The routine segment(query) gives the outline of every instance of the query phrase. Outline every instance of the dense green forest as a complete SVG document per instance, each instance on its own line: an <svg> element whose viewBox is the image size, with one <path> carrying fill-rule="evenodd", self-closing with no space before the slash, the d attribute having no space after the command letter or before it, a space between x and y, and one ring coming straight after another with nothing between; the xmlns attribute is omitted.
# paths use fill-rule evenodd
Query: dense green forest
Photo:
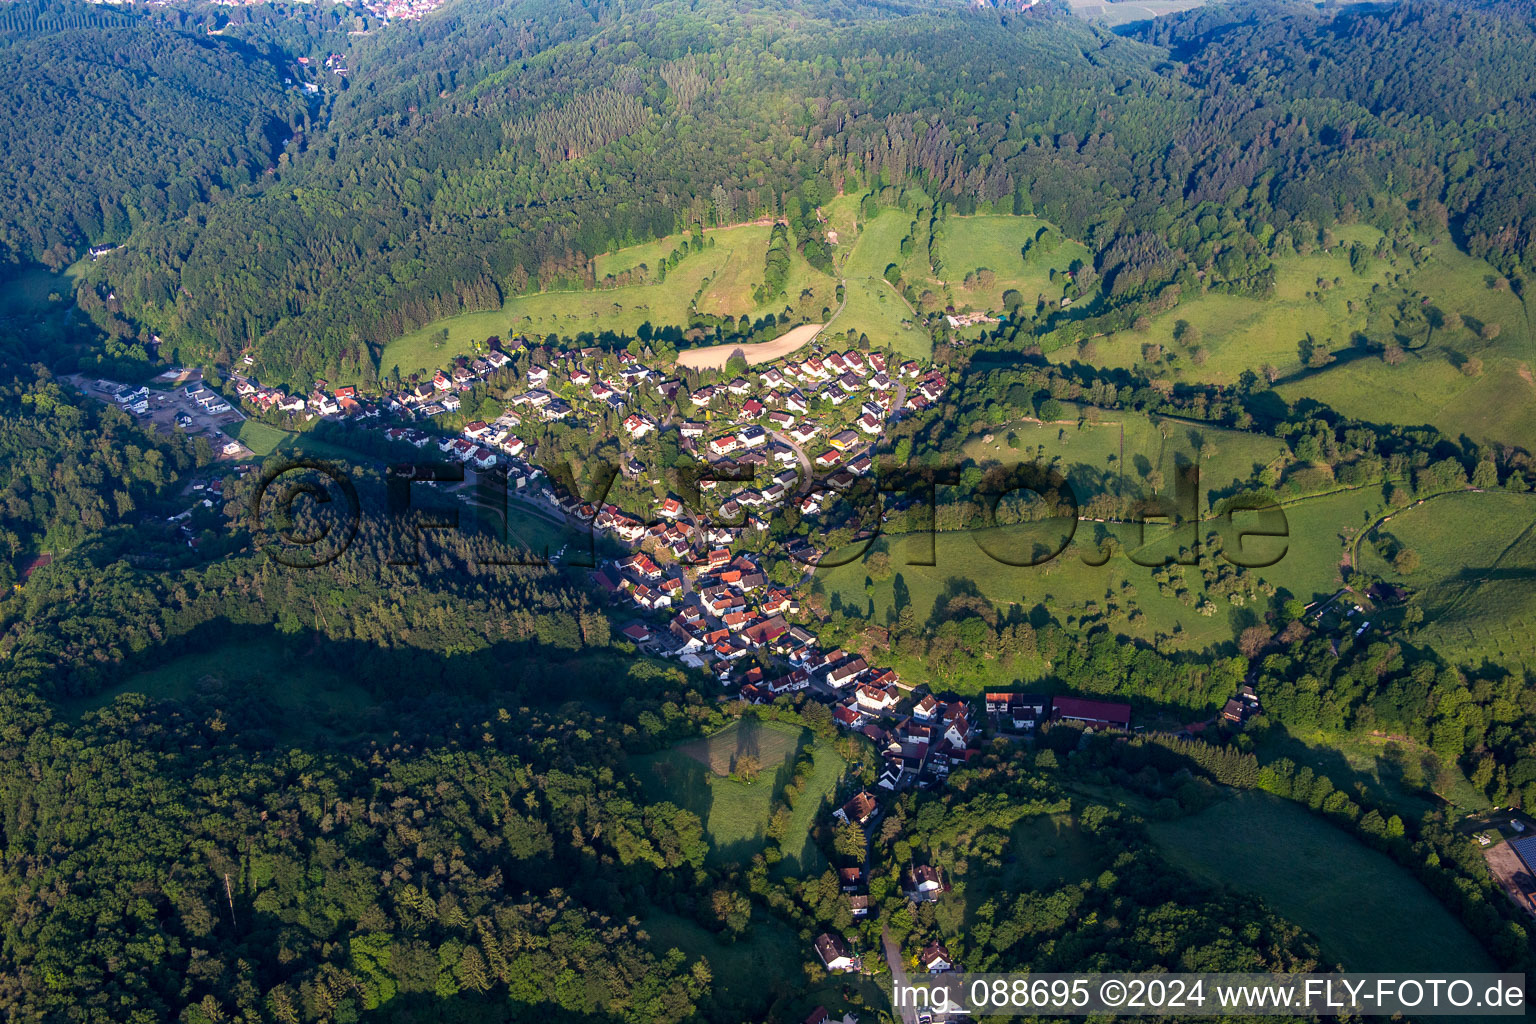
<svg viewBox="0 0 1536 1024"><path fill-rule="evenodd" d="M6 159L0 167L0 193L6 197L8 213L0 229L0 261L42 263L56 270L73 262L88 245L123 243L136 226L176 219L201 204L253 183L274 165L293 124L303 120L306 103L295 94L285 94L280 69L250 50L136 15L67 4L15 5L0 23L0 73L19 86L5 112Z"/></svg>

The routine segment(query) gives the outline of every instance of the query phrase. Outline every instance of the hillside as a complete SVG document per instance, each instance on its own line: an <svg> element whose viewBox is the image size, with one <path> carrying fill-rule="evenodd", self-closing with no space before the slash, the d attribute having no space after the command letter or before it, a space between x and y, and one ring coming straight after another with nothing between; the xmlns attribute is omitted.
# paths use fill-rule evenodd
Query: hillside
<svg viewBox="0 0 1536 1024"><path fill-rule="evenodd" d="M155 16L47 1L9 4L0 23L0 73L10 82L25 83L3 114L7 154L0 166L0 191L8 209L0 224L0 262L43 263L56 270L71 264L88 245L123 243L136 226L176 219L197 205L254 181L275 164L287 137L308 118L308 106L296 90L285 90L279 68L249 48L181 29Z"/></svg>

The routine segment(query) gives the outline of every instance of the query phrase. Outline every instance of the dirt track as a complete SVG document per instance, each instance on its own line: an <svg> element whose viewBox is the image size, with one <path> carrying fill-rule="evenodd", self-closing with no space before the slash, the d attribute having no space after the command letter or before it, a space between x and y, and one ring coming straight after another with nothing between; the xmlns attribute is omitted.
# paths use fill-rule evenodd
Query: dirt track
<svg viewBox="0 0 1536 1024"><path fill-rule="evenodd" d="M792 353L810 341L822 328L823 324L804 324L771 341L753 344L711 346L686 350L678 354L677 363L682 367L722 369L736 352L742 352L749 365L771 362Z"/></svg>

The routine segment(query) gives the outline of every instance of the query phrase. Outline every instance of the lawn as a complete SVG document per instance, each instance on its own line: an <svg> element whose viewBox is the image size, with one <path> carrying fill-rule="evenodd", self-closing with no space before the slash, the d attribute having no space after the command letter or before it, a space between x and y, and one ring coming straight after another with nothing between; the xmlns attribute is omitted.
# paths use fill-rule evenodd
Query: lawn
<svg viewBox="0 0 1536 1024"><path fill-rule="evenodd" d="M1201 878L1261 897L1273 910L1316 935L1326 958L1356 972L1494 971L1494 961L1461 923L1402 867L1300 806L1262 792L1250 791L1232 796L1191 817L1149 825L1150 834L1171 862Z"/></svg>
<svg viewBox="0 0 1536 1024"><path fill-rule="evenodd" d="M1082 833L1073 814L1032 814L1021 819L1012 829L1005 866L1000 880L1005 891L1043 890L1083 879L1097 870L1098 863L1106 858L1105 851Z"/></svg>
<svg viewBox="0 0 1536 1024"><path fill-rule="evenodd" d="M1465 559L1452 567L1432 562L1429 554L1421 553L1422 565L1415 575L1431 577L1426 585L1409 575L1408 582L1425 588L1416 599L1425 611L1425 626L1414 636L1417 643L1428 645L1449 659L1472 663L1485 658L1516 671L1525 671L1536 658L1536 527L1530 495L1470 495L1435 499L1414 511L1427 514L1393 521L1387 526L1427 546L1427 551L1445 550L1445 557ZM1474 499L1490 499L1487 507L1472 513ZM1457 502L1443 512L1435 507L1441 502ZM1475 535L1477 540L1457 535L1458 531Z"/></svg>
<svg viewBox="0 0 1536 1024"><path fill-rule="evenodd" d="M763 847L775 797L785 780L783 776L802 744L810 741L809 730L782 723L745 718L708 737L687 741L662 752L635 759L632 770L652 800L668 800L700 816L711 842L711 858L718 863L747 860ZM755 758L761 769L751 783L730 775L747 756Z"/></svg>
<svg viewBox="0 0 1536 1024"><path fill-rule="evenodd" d="M933 536L932 565L915 564L929 559L927 535L892 535L878 542L891 555L892 575L888 580L872 581L864 559L816 571L814 579L834 608L881 625L893 622L901 607L911 605L919 623L927 621L952 596L974 592L1007 612L1016 604L1024 611L1041 604L1065 624L1108 611L1112 602L1128 613L1133 606L1143 614L1133 621L1124 614L1111 615L1107 625L1118 634L1148 640L1178 631L1187 647L1198 650L1229 641L1264 612L1262 604L1238 606L1216 597L1216 613L1207 617L1196 610L1205 590L1197 568L1185 569L1185 579L1195 599L1190 605L1159 590L1150 568L1132 562L1124 552L1137 547L1137 527L1081 522L1072 543L1056 558L1039 566L1016 566L994 559L993 553L1014 562L1028 560L1038 544L1048 551L1058 547L1066 527L1058 521L966 531L944 531ZM1359 525L1382 504L1378 490L1368 489L1300 499L1284 507L1288 540L1249 539L1246 548L1255 556L1284 553L1274 565L1252 572L1283 591L1309 601L1337 589L1345 528ZM980 673L954 664L945 683L970 693L999 682L1030 679L1037 669L1027 665L1001 666L984 657ZM1103 566L1089 565L1100 529L1121 538L1121 549ZM1144 560L1154 552L1167 527L1148 525Z"/></svg>
<svg viewBox="0 0 1536 1024"><path fill-rule="evenodd" d="M1172 485L1180 462L1200 466L1200 509L1207 512L1216 500L1253 480L1258 470L1273 463L1288 451L1284 443L1272 437L1161 417L1155 419L1134 411L1099 412L1096 419L1078 426L1079 410L1068 404L1064 422L1048 423L1021 421L990 426L985 434L973 435L963 444L962 453L979 464L1012 464L1023 461L1050 461L1071 483L1081 505L1100 493L1150 493L1146 478L1155 470L1163 475L1165 490Z"/></svg>
<svg viewBox="0 0 1536 1024"><path fill-rule="evenodd" d="M1291 732L1279 724L1272 724L1259 738L1257 751L1264 762L1284 757L1319 774L1326 774L1339 790L1350 791L1360 784L1373 802L1394 808L1401 816L1417 818L1439 806L1439 799L1464 812L1488 809L1488 801L1455 765L1440 766L1430 749L1409 738L1321 731ZM1443 776L1445 785L1437 784Z"/></svg>
<svg viewBox="0 0 1536 1024"><path fill-rule="evenodd" d="M754 920L741 940L730 943L693 921L670 914L656 913L645 918L643 925L656 952L679 949L692 960L702 958L708 961L714 979L713 992L721 1002L733 1007L763 1009L774 997L774 993L804 980L800 965L814 953L786 925L766 915L761 908L753 906Z"/></svg>
<svg viewBox="0 0 1536 1024"><path fill-rule="evenodd" d="M1196 608L1205 591L1198 571L1190 567L1184 575L1197 599L1192 606L1159 591L1151 569L1131 561L1126 553L1143 544L1142 531L1134 526L1079 521L1073 541L1058 558L1039 566L1014 566L992 558L991 551L1010 561L1028 561L1038 543L1047 551L1058 548L1068 526L1059 521L937 534L933 541L933 565L911 564L928 560L927 536L888 536L881 542L892 557L893 577L878 582L868 578L865 560L816 571L820 587L848 614L885 624L907 603L922 623L951 595L974 591L1002 608L1043 604L1065 622L1108 609L1109 602L1144 613L1137 621L1112 616L1110 626L1119 633L1144 639L1178 630L1197 649L1229 640L1263 611L1258 605L1234 606L1218 598L1216 615L1204 616ZM963 446L964 455L982 464L1041 459L1055 464L1071 483L1082 504L1098 493L1147 493L1147 475L1156 469L1171 481L1178 458L1201 462L1201 513L1208 516L1214 498L1245 481L1284 450L1280 442L1267 437L1127 413L1084 426L1020 422L992 427L992 440L973 435ZM1255 572L1256 576L1306 600L1336 590L1346 528L1360 525L1383 504L1379 490L1373 488L1297 499L1284 508L1288 540L1249 538L1243 546L1251 556L1280 555L1278 563ZM1145 529L1144 560L1165 545L1189 539L1158 524ZM1091 566L1102 533L1118 537L1121 549L1105 566ZM948 680L968 688L998 681L993 671L970 681ZM1201 529L1202 540L1217 524L1209 520ZM1008 669L1029 674L1027 665Z"/></svg>
<svg viewBox="0 0 1536 1024"><path fill-rule="evenodd" d="M49 303L49 296L55 294L67 299L73 291L73 271L66 271L63 275L51 273L39 266L22 269L12 268L0 282L0 315L9 315L45 308Z"/></svg>
<svg viewBox="0 0 1536 1024"><path fill-rule="evenodd" d="M1283 506L1289 535L1285 555L1272 569L1263 571L1264 577L1305 601L1334 592L1342 582L1341 567L1344 559L1346 531L1362 527L1385 506L1379 488L1370 487L1292 500Z"/></svg>
<svg viewBox="0 0 1536 1024"><path fill-rule="evenodd" d="M184 655L138 674L108 690L91 697L64 703L61 711L72 719L106 706L123 693L141 693L153 700L183 701L196 694L246 696L271 707L274 730L284 744L301 745L316 738L355 735L361 718L377 705L365 690L322 662L293 655L275 633L267 640L236 640L207 651Z"/></svg>
<svg viewBox="0 0 1536 1024"><path fill-rule="evenodd" d="M634 334L644 322L657 326L687 326L694 301L702 312L760 317L798 303L802 289L813 292L803 305L813 318L834 305L834 281L810 268L798 254L794 254L786 295L758 306L752 294L762 277L770 227L753 223L704 232L713 245L688 255L662 281L609 288L552 291L510 297L501 309L463 314L430 323L388 344L379 363L385 374L397 366L403 376L444 366L456 355L474 353L489 336L574 336L583 332ZM652 269L688 236L676 235L599 256L594 263L598 280L645 264Z"/></svg>
<svg viewBox="0 0 1536 1024"><path fill-rule="evenodd" d="M1037 542L1054 549L1063 533L1060 524L1029 524L980 530L939 532L933 539L933 565L907 564L927 558L927 539L921 535L890 537L885 541L894 569L890 579L871 583L866 591L867 568L863 561L816 572L816 578L835 606L856 617L868 617L873 603L872 621L883 625L893 620L901 607L910 604L919 623L928 621L950 596L976 592L1007 612L1015 604L1026 610L1042 605L1068 624L1115 599L1124 606L1132 599L1126 586L1134 587L1134 601L1145 616L1135 623L1119 618L1110 626L1118 632L1145 639L1180 627L1191 644L1200 648L1232 638L1235 626L1224 612L1207 618L1172 597L1161 595L1151 578L1152 569L1133 564L1121 553L1097 568L1084 562L1092 547L1091 530L1082 528L1072 543L1058 558L1038 566L1014 566L997 560L988 551L1016 561L1029 558ZM976 691L997 679L988 672L984 678L945 681Z"/></svg>
<svg viewBox="0 0 1536 1024"><path fill-rule="evenodd" d="M1536 523L1536 495L1498 491L1481 493L1469 491L1439 496L1397 512L1374 529L1360 544L1362 569L1408 587L1423 588L1439 583L1470 579L1469 574L1484 574L1491 570L1502 554ZM1398 571L1376 548L1379 542L1393 551L1402 546L1419 554L1421 566L1406 574Z"/></svg>
<svg viewBox="0 0 1536 1024"><path fill-rule="evenodd" d="M252 419L245 419L236 425L233 431L233 436L256 456L263 457L271 454L281 445L296 436L289 432Z"/></svg>

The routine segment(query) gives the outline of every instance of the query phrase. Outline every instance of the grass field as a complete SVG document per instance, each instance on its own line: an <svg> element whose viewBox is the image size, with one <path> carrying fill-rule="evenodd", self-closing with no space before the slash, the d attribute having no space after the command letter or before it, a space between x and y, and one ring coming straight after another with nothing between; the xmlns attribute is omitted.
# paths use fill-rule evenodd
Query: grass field
<svg viewBox="0 0 1536 1024"><path fill-rule="evenodd" d="M660 912L649 916L643 922L653 949L659 953L678 948L692 960L702 958L707 961L713 974L715 996L731 1008L763 1010L773 999L775 994L804 980L800 965L814 953L786 926L754 906L754 920L743 938L734 942L724 941L692 920Z"/></svg>
<svg viewBox="0 0 1536 1024"><path fill-rule="evenodd" d="M686 742L633 761L633 769L652 800L668 800L700 816L711 842L711 857L718 862L746 861L763 846L775 796L784 781L781 775L810 737L808 730L782 723L745 718L710 736ZM756 759L761 769L754 781L746 782L731 775L748 755ZM824 772L818 760L816 776L831 792L842 770L829 762ZM815 810L806 811L807 829Z"/></svg>
<svg viewBox="0 0 1536 1024"><path fill-rule="evenodd" d="M233 436L257 456L263 457L271 454L281 445L295 436L291 433L252 419L245 419L236 425Z"/></svg>
<svg viewBox="0 0 1536 1024"><path fill-rule="evenodd" d="M1257 749L1262 762L1287 757L1297 765L1311 767L1316 774L1326 774L1339 789L1348 791L1361 784L1373 802L1392 807L1403 817L1419 817L1440 805L1436 797L1465 812L1485 810L1490 802L1455 765L1441 766L1428 748L1407 737L1394 737L1320 731L1297 733L1273 725L1261 735ZM1407 778L1408 764L1417 765L1417 780ZM1397 746L1395 753L1388 750L1389 743Z"/></svg>
<svg viewBox="0 0 1536 1024"><path fill-rule="evenodd" d="M1247 791L1220 802L1192 817L1149 825L1152 837L1172 863L1212 882L1257 895L1281 915L1317 935L1325 956L1352 971L1493 971L1492 958L1459 921L1404 869L1300 806L1258 791Z"/></svg>
<svg viewBox="0 0 1536 1024"><path fill-rule="evenodd" d="M1143 347L1154 343L1175 358L1159 370L1177 380L1231 384L1245 371L1272 365L1283 375L1276 391L1289 401L1312 397L1346 414L1378 422L1435 425L1446 432L1531 446L1536 443L1536 341L1520 298L1495 286L1497 271L1442 240L1431 246L1432 258L1416 269L1406 260L1367 258L1359 275L1349 267L1349 243L1357 241L1372 249L1382 235L1364 224L1337 228L1340 244L1331 251L1277 258L1274 296L1258 299L1213 292L1187 299L1176 308L1153 318L1150 329L1095 340L1092 363L1127 368L1143 361ZM1392 308L1401 301L1410 307L1455 313L1464 320L1461 328L1404 329L1406 357L1400 365L1390 366L1375 352L1351 346L1356 331L1380 340L1397 330ZM1336 361L1321 370L1308 371L1301 360L1301 343L1306 336L1329 342ZM1207 362L1197 367L1172 335L1180 319L1196 328ZM1468 376L1459 369L1468 356L1483 361L1482 376ZM1486 323L1499 325L1498 338L1484 341L1476 330ZM1076 347L1052 353L1057 361L1078 358Z"/></svg>
<svg viewBox="0 0 1536 1024"><path fill-rule="evenodd" d="M874 346L892 348L908 356L926 359L931 353L931 344L926 329L913 324L915 313L898 290L883 278L887 265L901 261L900 244L911 223L911 217L903 210L887 209L860 227L849 251L836 254L846 289L846 305L828 326L831 331L841 332L852 330L867 335ZM848 237L840 231L839 251L848 249Z"/></svg>
<svg viewBox="0 0 1536 1024"><path fill-rule="evenodd" d="M1043 294L1048 301L1060 300L1065 282L1059 276L1077 258L1091 263L1091 253L1085 245L1065 240L1049 254L1032 252L1026 260L1021 254L1024 248L1048 222L1032 216L987 215L949 218L939 248L951 293L957 309L1001 310L1003 292L1014 288L1022 294L1028 310L1033 310L1037 297ZM997 276L990 286L963 287L965 275L980 268L991 270ZM1057 281L1052 282L1050 271L1058 271Z"/></svg>
<svg viewBox="0 0 1536 1024"><path fill-rule="evenodd" d="M713 246L688 255L660 282L609 288L551 291L509 298L501 309L464 314L431 323L388 344L379 363L385 373L397 365L403 376L440 367L456 355L471 353L490 336L598 333L608 331L633 335L644 322L657 327L686 325L695 299L701 312L759 317L792 305L803 306L815 317L821 309L835 306L835 283L794 255L785 296L757 305L752 294L762 277L770 226L750 224L705 231ZM677 235L600 256L595 261L597 280L644 264L653 269L687 236ZM813 294L802 302L799 294L807 288ZM443 329L449 332L445 342L438 338Z"/></svg>
<svg viewBox="0 0 1536 1024"><path fill-rule="evenodd" d="M1415 636L1417 642L1431 646L1448 658L1469 662L1485 659L1521 671L1536 660L1536 496L1468 493L1437 498L1383 525L1398 539L1420 553L1422 566L1407 578L1392 574L1412 586L1424 588L1416 599L1425 611L1425 624Z"/></svg>
<svg viewBox="0 0 1536 1024"><path fill-rule="evenodd" d="M1022 461L1050 460L1069 479L1081 504L1102 493L1138 493L1146 490L1147 477L1154 469L1163 475L1165 488L1171 485L1181 461L1200 465L1200 509L1206 511L1214 499L1253 479L1257 470L1274 462L1289 450L1282 441L1262 435L1149 416L1132 411L1101 413L1099 419L1078 427L1076 409L1068 405L1067 418L1074 422L1045 423L1022 421L989 426L990 443L984 434L971 436L964 444L962 454L980 464L1010 465ZM1010 446L1009 434L1015 435L1017 448Z"/></svg>
<svg viewBox="0 0 1536 1024"><path fill-rule="evenodd" d="M30 311L47 307L50 294L56 294L67 299L73 289L72 269L62 274L54 274L40 267L31 267L24 269L14 269L0 281L0 316Z"/></svg>
<svg viewBox="0 0 1536 1024"><path fill-rule="evenodd" d="M501 309L460 315L431 323L392 342L381 356L380 369L387 374L396 365L404 376L439 367L457 354L470 354L490 335L571 336L584 332L634 333L643 322L660 326L686 324L693 304L702 312L756 318L791 306L813 320L822 309L836 309L835 281L794 254L784 295L758 305L753 296L762 276L770 229L767 224L748 224L706 231L714 246L688 256L659 283L545 292L509 298ZM913 324L915 313L898 290L883 280L886 267L894 261L919 288L949 295L959 307L998 308L1004 290L1017 287L1031 304L1039 293L1060 293L1049 279L1051 269L1064 270L1073 258L1086 258L1087 250L1076 242L1064 242L1050 255L1022 259L1020 249L1046 223L1034 217L991 216L951 217L943 247L950 282L935 281L928 271L926 225L919 225L913 254L903 259L900 244L912 225L911 215L900 209L885 209L867 223L858 223L859 195L844 195L825 205L828 228L838 233L833 257L846 286L846 304L830 326L838 333L853 329L908 356L927 357L931 348L926 330ZM594 262L597 280L641 267L654 268L687 236L675 235L599 256ZM963 277L980 266L992 270L997 277L991 286L965 289Z"/></svg>
<svg viewBox="0 0 1536 1024"><path fill-rule="evenodd" d="M1536 494L1496 491L1481 493L1470 491L1441 495L1396 513L1376 527L1361 543L1361 569L1407 586L1420 587L1467 578L1468 573L1484 573L1494 568L1501 556L1536 524ZM1421 557L1420 567L1406 574L1398 571L1376 548L1377 541L1413 550Z"/></svg>
<svg viewBox="0 0 1536 1024"><path fill-rule="evenodd" d="M300 744L318 736L355 735L360 717L376 705L364 690L324 664L301 658L289 658L276 634L270 641L234 641L209 651L185 655L132 677L112 689L86 699L65 703L62 712L74 718L108 705L120 694L141 692L153 700L184 700L196 694L244 695L271 707L275 732L284 743Z"/></svg>
<svg viewBox="0 0 1536 1024"><path fill-rule="evenodd" d="M1102 567L1084 563L1094 552L1096 523L1081 523L1074 541L1055 559L1040 566L1014 566L994 559L993 553L1015 561L1028 559L1037 543L1054 550L1065 531L1059 522L938 533L933 540L933 565L911 564L929 558L926 535L891 536L881 542L891 555L893 575L888 581L870 581L864 560L815 572L827 598L848 615L884 624L893 620L905 601L922 623L951 595L977 593L1006 611L1016 603L1026 610L1042 604L1061 621L1072 625L1082 615L1105 611L1113 601L1125 609L1133 602L1141 618L1111 617L1107 623L1116 634L1145 639L1178 631L1185 645L1196 650L1229 641L1264 612L1262 603L1236 607L1218 596L1215 615L1204 616L1196 609L1205 592L1199 571L1192 567L1184 575L1196 600L1190 605L1159 591L1151 569L1132 562L1124 552L1136 544L1136 527L1103 527L1122 539L1123 547ZM1282 557L1273 566L1253 571L1258 578L1306 601L1330 593L1339 586L1344 530L1381 505L1379 493L1369 489L1303 499L1284 508L1289 534ZM946 684L973 691L1001 680L993 671L947 678ZM1282 541L1253 538L1251 553L1274 554ZM1014 666L1011 678L1030 679L1030 666ZM1148 537L1155 538L1160 527L1148 526ZM951 665L949 671L966 672L963 666Z"/></svg>
<svg viewBox="0 0 1536 1024"><path fill-rule="evenodd" d="M1065 535L1066 524L1051 522L936 534L932 565L910 564L928 560L927 536L892 536L881 541L892 558L893 576L886 581L871 581L864 560L816 572L821 588L849 614L884 623L894 618L903 603L910 603L919 622L925 621L949 595L976 592L1001 607L1044 605L1065 622L1116 603L1126 608L1132 602L1144 614L1135 621L1122 617L1109 621L1114 631L1143 639L1180 630L1191 647L1200 648L1230 640L1263 611L1259 605L1235 606L1218 597L1216 614L1209 616L1158 589L1151 570L1126 556L1143 541L1135 526L1080 522L1072 543L1055 559L1041 566L1017 566L993 559L992 552L1012 562L1029 560L1037 543L1053 551ZM1091 425L1017 423L993 427L992 441L975 435L964 444L963 453L981 464L1054 459L1084 504L1097 493L1145 493L1146 475L1156 468L1171 481L1177 457L1201 459L1201 513L1208 516L1213 497L1246 480L1284 450L1274 439L1128 413ZM1253 571L1257 577L1306 600L1337 589L1347 527L1360 527L1384 502L1375 488L1302 498L1284 507L1288 539L1250 538L1243 547L1252 556L1284 554L1272 567ZM1102 532L1118 537L1121 549L1105 566L1090 566ZM1146 527L1147 557L1174 536L1163 526ZM1197 598L1205 595L1200 573L1191 567L1184 576ZM1216 524L1210 521L1201 528L1201 540ZM1008 433L1016 434L1018 448L1008 446ZM990 680L978 677L964 684L979 686Z"/></svg>
<svg viewBox="0 0 1536 1024"><path fill-rule="evenodd" d="M1402 510L1383 521L1360 543L1362 569L1408 588L1424 614L1424 625L1415 634L1415 642L1431 647L1449 659L1467 664L1486 660L1520 671L1536 659L1536 508L1536 496L1520 493L1467 491L1436 496ZM1388 558L1402 548L1418 554L1419 566L1405 574Z"/></svg>
<svg viewBox="0 0 1536 1024"><path fill-rule="evenodd" d="M812 746L813 768L806 782L804 794L792 809L791 821L787 835L804 837L800 850L794 851L792 842L785 842L785 857L780 863L780 869L802 875L815 873L827 867L825 858L812 840L810 832L818 814L835 792L847 768L847 762L825 743L817 743Z"/></svg>

